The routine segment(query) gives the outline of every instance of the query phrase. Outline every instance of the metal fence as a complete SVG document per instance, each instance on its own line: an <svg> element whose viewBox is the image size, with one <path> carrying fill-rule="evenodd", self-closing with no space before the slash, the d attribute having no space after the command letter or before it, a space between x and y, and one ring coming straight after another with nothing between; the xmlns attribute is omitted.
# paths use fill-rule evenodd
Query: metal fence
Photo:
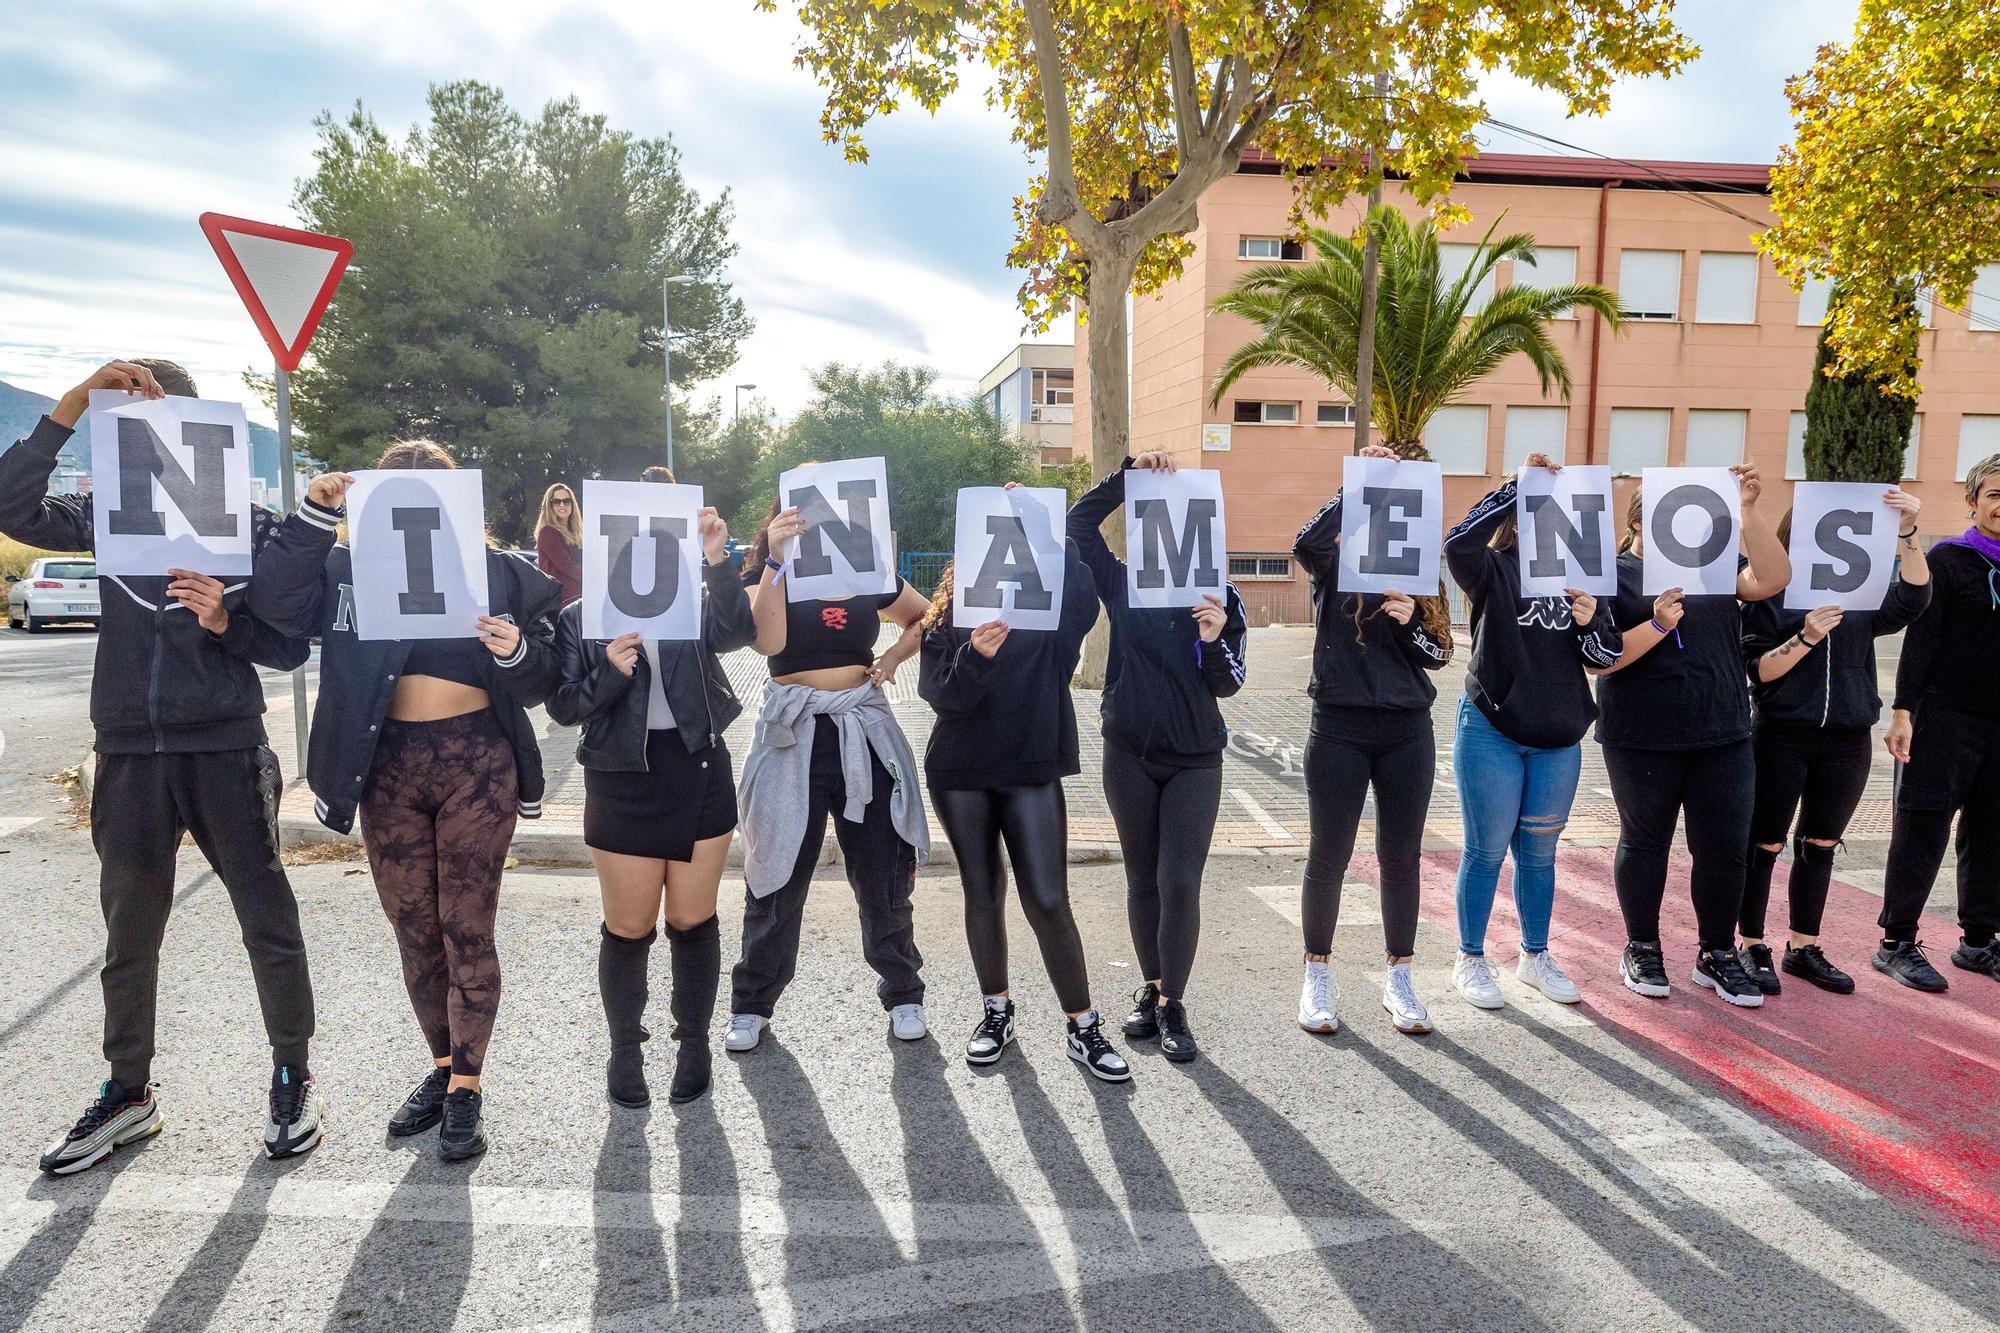
<svg viewBox="0 0 2000 1333"><path fill-rule="evenodd" d="M951 558L951 552L902 552L899 556L899 573L914 589L927 598L933 595Z"/></svg>

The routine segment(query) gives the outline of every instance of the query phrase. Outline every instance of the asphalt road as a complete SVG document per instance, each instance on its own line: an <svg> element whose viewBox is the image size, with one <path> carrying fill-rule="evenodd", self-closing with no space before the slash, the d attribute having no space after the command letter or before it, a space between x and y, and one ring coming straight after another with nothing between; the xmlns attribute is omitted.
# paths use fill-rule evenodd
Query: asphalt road
<svg viewBox="0 0 2000 1333"><path fill-rule="evenodd" d="M1137 1045L1132 1085L1097 1085L1061 1054L1059 1014L1018 913L1013 920L1022 1042L998 1067L975 1073L960 1056L977 1001L951 876L925 873L916 900L937 1039L909 1045L890 1040L857 948L853 909L836 871L810 904L800 973L763 1048L719 1063L713 1095L686 1108L615 1111L602 1098L593 881L577 873L517 870L502 888L506 994L487 1071L493 1152L473 1167L448 1167L380 1126L426 1063L364 867L339 863L295 867L321 1006L315 1066L331 1105L329 1141L301 1162L274 1166L257 1149L268 1062L227 898L189 848L163 966L158 1066L168 1132L81 1178L42 1180L33 1158L84 1104L99 1076L95 857L46 776L75 762L87 739L81 708L92 636L0 634L0 872L11 928L0 934L0 1327L66 1329L107 1319L166 1330L281 1326L336 1329L681 1327L1396 1329L1982 1329L2000 1321L2000 1263L1746 1112L1720 1089L1621 1034L1626 994L1593 979L1582 1009L1554 1007L1506 979L1510 1008L1487 1016L1444 996L1450 938L1434 914L1421 932L1419 982L1441 1025L1427 1040L1395 1034L1377 1005L1379 937L1369 889L1353 889L1334 956L1346 1028L1329 1040L1295 1028L1297 861L1263 855L1212 862L1191 1012L1206 1058L1184 1069ZM1134 982L1118 867L1076 867L1072 885L1099 1000L1110 1009ZM737 911L724 908L725 958L735 953Z"/></svg>

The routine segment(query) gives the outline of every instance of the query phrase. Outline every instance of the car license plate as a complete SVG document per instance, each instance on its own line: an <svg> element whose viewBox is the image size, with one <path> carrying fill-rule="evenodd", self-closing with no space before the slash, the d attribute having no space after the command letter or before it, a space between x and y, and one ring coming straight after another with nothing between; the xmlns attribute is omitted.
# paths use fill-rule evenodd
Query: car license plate
<svg viewBox="0 0 2000 1333"><path fill-rule="evenodd" d="M66 612L74 614L79 613L86 613L95 614L99 610L95 604L67 603L64 608Z"/></svg>

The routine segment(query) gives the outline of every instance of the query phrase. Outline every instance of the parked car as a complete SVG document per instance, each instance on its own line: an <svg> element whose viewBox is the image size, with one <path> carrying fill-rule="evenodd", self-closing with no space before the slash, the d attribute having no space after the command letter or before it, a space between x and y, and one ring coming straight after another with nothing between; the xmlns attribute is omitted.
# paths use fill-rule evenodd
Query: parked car
<svg viewBox="0 0 2000 1333"><path fill-rule="evenodd" d="M93 559L74 557L57 557L34 560L24 576L7 576L7 625L11 628L23 625L33 634L50 623L75 622L99 623L100 607L96 567Z"/></svg>

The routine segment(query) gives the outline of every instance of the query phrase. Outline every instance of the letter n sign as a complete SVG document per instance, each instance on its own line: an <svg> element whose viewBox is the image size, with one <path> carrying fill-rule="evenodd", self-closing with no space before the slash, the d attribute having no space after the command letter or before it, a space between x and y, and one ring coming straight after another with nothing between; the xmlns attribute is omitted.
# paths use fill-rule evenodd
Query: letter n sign
<svg viewBox="0 0 2000 1333"><path fill-rule="evenodd" d="M1220 472L1213 470L1183 470L1171 473L1147 469L1131 469L1126 472L1127 597L1133 607L1190 607L1202 604L1204 594L1225 597L1226 527Z"/></svg>
<svg viewBox="0 0 2000 1333"><path fill-rule="evenodd" d="M176 397L148 401L117 391L93 391L89 421L92 462L94 538L99 573L107 575L165 575L170 568L186 568L217 577L248 574L251 568L250 455L246 422L241 404Z"/></svg>
<svg viewBox="0 0 2000 1333"><path fill-rule="evenodd" d="M792 550L779 555L788 565L785 581L788 602L894 592L898 582L891 554L891 533L885 462L877 457L812 464L783 472L778 481L783 507L798 509L807 526Z"/></svg>

